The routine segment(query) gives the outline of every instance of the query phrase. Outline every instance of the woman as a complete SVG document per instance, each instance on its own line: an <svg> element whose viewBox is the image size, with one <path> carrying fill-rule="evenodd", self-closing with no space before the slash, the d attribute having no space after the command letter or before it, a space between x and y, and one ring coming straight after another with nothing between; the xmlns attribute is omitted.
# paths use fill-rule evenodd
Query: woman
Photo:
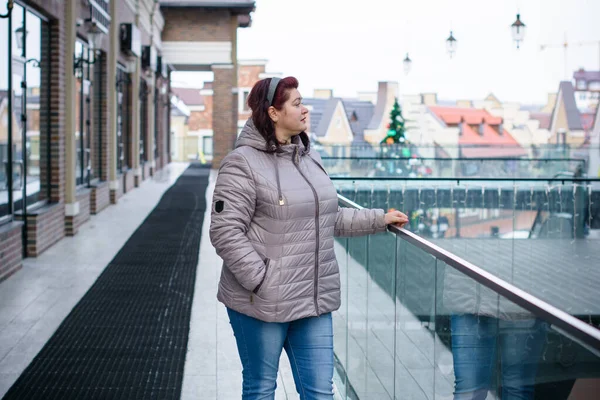
<svg viewBox="0 0 600 400"><path fill-rule="evenodd" d="M333 399L333 333L331 312L338 309L341 301L339 271L334 252L334 236L355 236L383 232L388 224L404 225L408 218L398 210L385 214L383 210L339 208L336 191L321 163L320 157L310 149L310 141L306 133L308 110L303 106L296 78L288 77L283 79L269 78L258 81L247 98L252 114L236 142L235 149L224 158L221 164L213 197L210 233L211 240L219 256L224 260L217 298L226 305L243 367L243 399L274 399L279 359L282 349L286 350L292 366L296 387L301 399Z"/></svg>

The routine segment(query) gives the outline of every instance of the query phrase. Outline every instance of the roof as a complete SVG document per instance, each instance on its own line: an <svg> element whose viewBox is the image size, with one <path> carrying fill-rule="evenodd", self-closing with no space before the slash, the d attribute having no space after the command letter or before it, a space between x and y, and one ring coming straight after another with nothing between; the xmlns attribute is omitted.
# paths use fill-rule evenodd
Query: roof
<svg viewBox="0 0 600 400"><path fill-rule="evenodd" d="M312 107L310 114L310 131L318 137L323 137L326 135L329 124L335 110L335 107L328 106L328 102L337 105L338 100L337 98L329 99L303 98L303 104ZM323 115L327 112L327 115Z"/></svg>
<svg viewBox="0 0 600 400"><path fill-rule="evenodd" d="M575 92L572 83L568 81L562 81L559 86L559 101L557 101L556 105L564 104L567 120L568 129L572 131L575 130L583 130L580 114L575 99ZM552 115L551 120L554 120L554 114L557 110L555 105Z"/></svg>
<svg viewBox="0 0 600 400"><path fill-rule="evenodd" d="M573 77L575 80L594 81L600 81L600 71L586 71L582 69L579 70L574 72Z"/></svg>
<svg viewBox="0 0 600 400"><path fill-rule="evenodd" d="M372 119L376 105L368 101L363 101L355 99L341 99L344 106L348 120L350 124L354 137L354 142L364 142L364 132Z"/></svg>
<svg viewBox="0 0 600 400"><path fill-rule="evenodd" d="M540 122L539 128L542 129L548 129L550 128L551 118L551 113L536 112L534 113L530 113L530 118L534 120L536 120Z"/></svg>
<svg viewBox="0 0 600 400"><path fill-rule="evenodd" d="M200 93L200 89L182 88L171 88L171 91L185 104L189 106L204 105L204 98Z"/></svg>
<svg viewBox="0 0 600 400"><path fill-rule="evenodd" d="M525 156L527 153L508 131L501 126L502 119L491 115L488 111L481 109L469 108L429 106L430 111L444 122L448 124L456 124L461 121L463 121L461 134L459 137L459 143L464 157L514 157ZM476 125L483 124L483 131L481 135L478 129L473 129L470 125ZM502 134L499 134L498 129L502 129Z"/></svg>
<svg viewBox="0 0 600 400"><path fill-rule="evenodd" d="M164 7L199 7L222 8L254 8L255 0L223 0L219 1L209 0L160 0L160 5Z"/></svg>

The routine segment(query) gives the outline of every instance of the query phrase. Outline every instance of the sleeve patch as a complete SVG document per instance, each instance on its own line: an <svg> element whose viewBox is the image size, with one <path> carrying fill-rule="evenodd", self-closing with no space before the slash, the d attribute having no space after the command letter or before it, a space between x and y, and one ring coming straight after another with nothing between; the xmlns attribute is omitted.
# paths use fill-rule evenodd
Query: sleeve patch
<svg viewBox="0 0 600 400"><path fill-rule="evenodd" d="M223 211L224 207L224 201L220 200L217 200L215 204L215 210L217 213L221 213Z"/></svg>

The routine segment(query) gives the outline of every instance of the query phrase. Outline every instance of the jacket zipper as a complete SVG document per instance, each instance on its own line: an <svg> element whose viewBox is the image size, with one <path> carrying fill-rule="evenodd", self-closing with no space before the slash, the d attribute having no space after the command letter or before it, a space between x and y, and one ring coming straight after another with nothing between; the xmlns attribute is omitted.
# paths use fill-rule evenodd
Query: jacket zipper
<svg viewBox="0 0 600 400"><path fill-rule="evenodd" d="M319 246L320 240L319 217L319 201L317 193L313 186L302 172L296 162L296 159L299 163L299 159L295 157L297 157L297 149L296 147L292 162L298 171L307 183L313 192L315 200L315 217L316 239L315 265L314 284L314 300L316 315L319 316L320 314L318 303L318 286Z"/></svg>

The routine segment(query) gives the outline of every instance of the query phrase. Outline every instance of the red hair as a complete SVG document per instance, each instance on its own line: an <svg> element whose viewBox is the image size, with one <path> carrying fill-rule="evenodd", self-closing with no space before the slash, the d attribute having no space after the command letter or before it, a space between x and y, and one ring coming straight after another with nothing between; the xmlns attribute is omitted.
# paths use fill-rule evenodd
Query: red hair
<svg viewBox="0 0 600 400"><path fill-rule="evenodd" d="M247 100L248 105L252 112L252 119L256 128L265 139L267 143L267 147L266 151L272 151L273 144L276 150L279 150L280 145L275 136L275 129L274 124L268 113L269 106L273 106L276 110L281 110L286 101L288 101L291 89L297 89L299 84L298 80L294 77L289 76L280 80L274 95L272 104L269 104L267 97L269 88L272 78L267 78L259 81L255 84L250 93Z"/></svg>

